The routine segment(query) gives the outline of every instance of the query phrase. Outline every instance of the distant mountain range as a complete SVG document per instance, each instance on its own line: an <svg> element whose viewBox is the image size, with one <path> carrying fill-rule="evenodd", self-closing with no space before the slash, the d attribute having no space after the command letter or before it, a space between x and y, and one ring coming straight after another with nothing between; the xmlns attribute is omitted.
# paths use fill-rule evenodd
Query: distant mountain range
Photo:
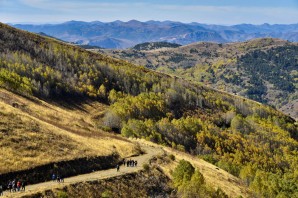
<svg viewBox="0 0 298 198"><path fill-rule="evenodd" d="M120 21L108 22L106 23L98 21L91 22L71 21L59 24L45 24L41 25L21 24L16 24L12 26L35 33L43 32L48 35L70 42L79 44L96 46L106 48L117 48L119 49L128 48L140 43L149 42L169 42L183 45L195 42L204 41L220 43L237 42L245 41L256 38L272 37L297 42L298 40L298 24L282 25L277 24L273 25L267 24L258 25L246 24L242 24L229 26L217 25L211 25L196 23L185 23L169 21L153 21L141 22L136 20L132 20L127 22Z"/></svg>

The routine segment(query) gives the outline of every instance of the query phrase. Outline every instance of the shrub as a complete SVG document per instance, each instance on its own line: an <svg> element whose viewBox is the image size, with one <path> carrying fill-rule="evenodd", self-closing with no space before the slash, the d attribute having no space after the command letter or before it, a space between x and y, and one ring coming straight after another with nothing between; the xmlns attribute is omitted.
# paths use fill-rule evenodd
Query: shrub
<svg viewBox="0 0 298 198"><path fill-rule="evenodd" d="M191 178L195 170L193 166L187 161L183 160L181 160L178 165L174 170L172 176L173 174L173 178L174 186L177 187L178 187L182 185L184 181L189 181Z"/></svg>
<svg viewBox="0 0 298 198"><path fill-rule="evenodd" d="M101 197L104 198L109 198L113 197L112 193L110 191L106 190L101 194Z"/></svg>
<svg viewBox="0 0 298 198"><path fill-rule="evenodd" d="M63 191L59 191L57 194L57 197L60 198L68 198L68 197L67 193Z"/></svg>
<svg viewBox="0 0 298 198"><path fill-rule="evenodd" d="M169 154L169 158L173 161L175 161L175 157L172 153L170 156Z"/></svg>
<svg viewBox="0 0 298 198"><path fill-rule="evenodd" d="M149 164L145 163L147 164L143 164L143 169L147 172L148 172L150 168Z"/></svg>

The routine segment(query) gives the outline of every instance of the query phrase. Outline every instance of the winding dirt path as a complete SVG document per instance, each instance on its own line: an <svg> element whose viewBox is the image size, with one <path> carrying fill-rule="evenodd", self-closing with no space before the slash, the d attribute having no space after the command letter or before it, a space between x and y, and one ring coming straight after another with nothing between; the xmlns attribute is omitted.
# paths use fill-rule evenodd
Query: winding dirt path
<svg viewBox="0 0 298 198"><path fill-rule="evenodd" d="M132 167L120 166L120 171L118 172L117 173L116 168L105 170L93 172L88 174L84 174L67 178L64 179L64 183L59 183L50 181L48 182L40 183L32 185L28 185L25 192L19 192L11 193L7 191L4 192L4 197L20 197L34 193L41 192L45 190L56 188L61 188L70 184L78 183L81 182L92 181L102 179L109 178L134 172L136 172L142 169L144 164L148 163L151 158L157 155L161 155L164 153L163 149L147 145L142 145L142 147L141 147L145 152L145 154L138 156L129 158L129 159L136 160L138 161L137 167Z"/></svg>
<svg viewBox="0 0 298 198"><path fill-rule="evenodd" d="M137 167L127 167L122 165L119 172L116 171L116 168L105 170L93 172L88 174L84 174L63 179L66 181L63 183L59 183L50 181L27 186L25 192L15 192L17 193L4 192L4 197L20 197L31 194L45 191L46 190L58 188L62 188L65 186L76 183L99 180L102 179L109 178L139 171L142 169L144 164L149 163L149 160L155 156L161 155L165 153L172 154L176 155L176 161L179 160L184 159L191 162L195 167L199 168L200 171L204 176L207 182L208 183L215 187L220 187L231 197L237 197L240 195L243 197L251 197L251 193L243 183L240 179L235 177L223 170L211 164L187 154L165 147L143 140L132 140L130 141L140 144L141 147L145 154L138 156L129 158L138 161Z"/></svg>
<svg viewBox="0 0 298 198"><path fill-rule="evenodd" d="M235 177L223 170L217 167L198 158L185 153L174 150L168 147L165 147L143 140L130 139L129 141L135 142L140 144L142 150L145 151L145 154L130 158L138 161L138 167L127 167L121 166L118 173L115 168L107 170L98 171L87 174L84 174L72 177L66 178L64 183L51 182L46 182L27 186L25 192L15 192L17 193L4 192L4 197L20 197L31 194L44 191L49 189L62 188L70 184L78 183L82 182L98 180L123 175L141 170L144 164L149 162L152 157L166 153L175 155L177 163L180 159L184 159L191 162L195 167L199 168L200 172L204 175L207 183L212 184L215 188L219 187L225 191L229 196L233 197L237 197L240 195L243 197L251 197L251 192L249 192L247 188L240 179ZM56 124L47 122L47 120L43 120L36 116L28 114L28 112L23 112L28 116L40 122L60 129L66 133L71 133L68 128L61 128L61 126L57 126ZM120 138L120 136L114 135L112 136L116 138ZM175 167L167 167L167 169L172 169ZM2 93L0 88L1 95Z"/></svg>

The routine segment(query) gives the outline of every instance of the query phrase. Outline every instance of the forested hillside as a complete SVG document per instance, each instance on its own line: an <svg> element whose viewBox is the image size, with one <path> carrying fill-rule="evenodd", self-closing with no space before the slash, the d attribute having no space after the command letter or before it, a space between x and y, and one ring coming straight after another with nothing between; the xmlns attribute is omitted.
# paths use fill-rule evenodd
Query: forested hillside
<svg viewBox="0 0 298 198"><path fill-rule="evenodd" d="M151 50L163 48L176 48L181 46L181 45L173 43L163 42L155 42L149 43L151 42L148 42L144 43L135 45L132 49L139 50Z"/></svg>
<svg viewBox="0 0 298 198"><path fill-rule="evenodd" d="M293 197L298 196L297 172L298 162L298 138L297 125L294 120L270 107L241 97L219 92L185 80L152 71L121 60L117 60L104 55L86 51L78 47L65 44L55 40L15 29L0 23L0 86L26 96L34 95L44 99L57 101L69 98L87 98L93 100L98 100L110 105L103 118L96 118L106 127L101 127L107 131L113 130L127 137L140 137L187 152L213 163L246 181L257 195L263 197Z"/></svg>
<svg viewBox="0 0 298 198"><path fill-rule="evenodd" d="M273 39L267 39L259 39L241 43L222 44L208 43L200 43L192 44L173 49L164 49L145 51L144 50L138 51L133 49L121 50L107 50L101 51L117 58L125 59L135 64L142 65L155 70L178 76L204 84L220 90L243 96L257 101L275 106L276 108L293 117L298 118L298 44L281 40Z"/></svg>

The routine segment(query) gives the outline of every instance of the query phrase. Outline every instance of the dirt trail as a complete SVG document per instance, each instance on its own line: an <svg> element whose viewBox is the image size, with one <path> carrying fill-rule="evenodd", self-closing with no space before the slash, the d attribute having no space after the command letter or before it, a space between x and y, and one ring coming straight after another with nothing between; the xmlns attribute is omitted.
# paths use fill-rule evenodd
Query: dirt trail
<svg viewBox="0 0 298 198"><path fill-rule="evenodd" d="M138 167L125 167L121 166L119 172L116 172L116 168L107 170L97 171L92 173L80 175L72 177L66 178L64 183L51 182L47 182L26 186L26 192L18 192L16 193L4 192L4 197L19 197L37 192L40 192L48 189L59 188L70 184L96 180L113 177L129 173L136 172L142 169L144 163L148 163L150 158L154 156L160 155L166 152L175 155L177 160L186 159L184 160L190 161L193 165L197 167L204 176L208 184L214 184L211 186L219 187L225 191L228 195L232 197L236 197L240 195L244 197L250 197L251 193L239 178L235 177L223 170L203 160L197 158L188 154L174 150L170 148L159 145L143 140L129 140L140 144L142 150L144 150L146 154L130 158L138 161ZM29 115L26 111L25 114L38 121L58 128L62 130L66 133L73 134L67 130L54 124L41 119L33 115ZM119 138L119 136L115 135L114 136Z"/></svg>
<svg viewBox="0 0 298 198"><path fill-rule="evenodd" d="M137 167L127 167L122 165L119 172L116 171L116 168L105 170L93 172L88 174L84 174L72 177L66 178L64 179L64 183L59 183L50 181L48 182L40 183L32 185L28 185L25 192L21 192L11 193L7 191L4 192L4 197L20 197L34 193L43 191L49 189L57 188L61 188L67 185L75 183L90 181L113 177L126 174L129 173L136 172L142 169L144 164L148 163L150 159L154 156L159 155L161 155L165 152L160 148L159 148L147 145L142 145L142 147L141 147L145 152L145 154L138 156L129 158L138 162ZM51 177L49 174L49 178Z"/></svg>
<svg viewBox="0 0 298 198"><path fill-rule="evenodd" d="M247 188L241 181L241 180L235 177L223 170L211 164L187 154L165 147L143 140L131 140L132 142L139 143L143 151L145 151L145 154L138 156L129 158L138 161L137 167L131 167L121 166L119 172L116 171L116 168L105 170L93 172L88 174L84 174L72 177L66 178L64 183L59 183L51 181L27 186L26 188L26 192L15 192L17 193L4 192L4 197L20 197L31 194L44 191L49 189L62 188L67 185L82 182L93 181L101 179L109 178L134 172L136 172L142 169L144 164L148 163L151 158L155 156L161 155L165 153L174 154L177 160L184 159L190 161L193 165L197 167L204 176L208 184L212 184L216 187L220 187L231 197L237 197L240 195L243 197L251 197L251 192L249 192Z"/></svg>
<svg viewBox="0 0 298 198"><path fill-rule="evenodd" d="M203 175L206 180L206 183L214 187L215 189L219 187L230 197L237 197L241 196L245 198L246 197L253 197L251 192L242 180L232 175L226 171L218 167L199 158L183 152L175 150L169 147L163 146L141 139L136 140L140 145L145 146L145 145L150 146L164 150L168 154L173 154L177 161L184 159L190 162L194 166L199 169L199 170ZM171 170L175 167L168 167L166 168Z"/></svg>

